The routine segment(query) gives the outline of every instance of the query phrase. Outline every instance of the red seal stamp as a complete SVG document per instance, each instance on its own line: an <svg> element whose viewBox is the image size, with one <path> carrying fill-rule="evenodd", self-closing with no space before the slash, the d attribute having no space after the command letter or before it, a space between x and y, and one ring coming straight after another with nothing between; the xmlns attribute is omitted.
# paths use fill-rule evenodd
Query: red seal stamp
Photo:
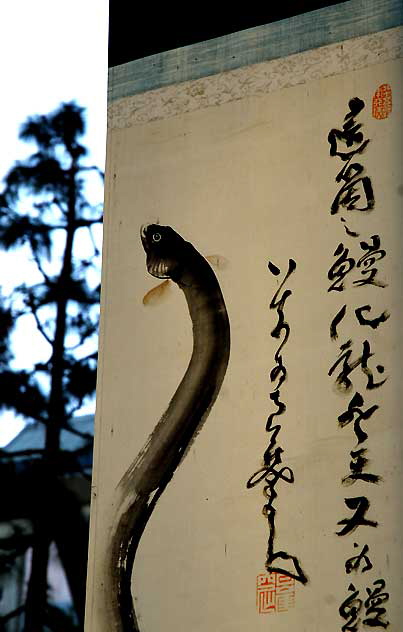
<svg viewBox="0 0 403 632"><path fill-rule="evenodd" d="M264 614L282 612L286 612L295 605L295 580L283 574L274 572L272 573L259 574L257 577L256 592L256 601L259 614Z"/></svg>
<svg viewBox="0 0 403 632"><path fill-rule="evenodd" d="M376 119L380 120L382 119L386 119L392 111L392 93L391 86L386 83L381 85L380 85L373 95L372 104L372 116Z"/></svg>

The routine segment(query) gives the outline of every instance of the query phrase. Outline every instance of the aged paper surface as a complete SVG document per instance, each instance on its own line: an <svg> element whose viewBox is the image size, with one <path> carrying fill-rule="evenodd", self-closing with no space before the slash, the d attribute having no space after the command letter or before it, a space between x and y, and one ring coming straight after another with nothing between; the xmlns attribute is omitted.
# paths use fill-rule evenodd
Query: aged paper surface
<svg viewBox="0 0 403 632"><path fill-rule="evenodd" d="M132 593L141 631L209 632L214 631L336 632L356 622L357 629L401 630L402 550L402 436L398 399L401 379L402 259L402 63L398 60L284 89L109 132L103 290L103 323L98 391L94 488L86 631L107 632L113 629L105 577L117 499L116 487L165 411L187 367L192 350L192 327L183 292L171 281L162 297L143 306L142 298L159 282L148 273L139 228L148 223L168 224L204 256L216 255L216 274L226 304L231 330L230 360L221 390L202 428L153 511L140 542L134 566ZM307 583L278 572L269 576L265 567L271 525L263 514L265 481L247 489L247 482L261 467L273 434L266 431L267 419L279 409L270 395L278 388L280 363L287 375L279 390L286 410L273 421L280 426L273 449L280 448L284 478L265 491L276 494L274 550L296 557ZM283 312L290 334L278 354L286 329L276 338L271 335ZM280 309L272 300L288 272L291 259L296 265L276 298L288 291ZM350 150L352 171L341 173Z"/></svg>

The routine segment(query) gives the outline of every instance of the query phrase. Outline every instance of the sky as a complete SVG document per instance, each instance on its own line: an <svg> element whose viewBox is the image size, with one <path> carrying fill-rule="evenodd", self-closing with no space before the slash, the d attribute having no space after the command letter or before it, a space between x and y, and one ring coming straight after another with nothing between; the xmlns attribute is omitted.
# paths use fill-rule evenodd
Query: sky
<svg viewBox="0 0 403 632"><path fill-rule="evenodd" d="M20 126L30 116L37 114L46 114L57 109L61 102L75 101L86 109L87 131L81 142L89 149L88 162L104 169L106 140L107 58L108 26L108 0L16 0L5 4L0 12L0 49L2 92L0 126L0 191L3 187L3 179L16 160L26 158L32 151L32 147L18 140ZM11 285L26 280L32 272L32 264L27 253L5 253L0 250L0 287L5 295ZM30 361L26 350L28 346L33 362L49 353L45 342L27 343L28 330L22 324L14 338L15 344L16 367ZM3 412L0 416L0 447L6 444L23 426L23 420L16 418L13 413ZM88 194L102 203L102 187L95 185ZM21 341L21 335L25 331L25 340Z"/></svg>

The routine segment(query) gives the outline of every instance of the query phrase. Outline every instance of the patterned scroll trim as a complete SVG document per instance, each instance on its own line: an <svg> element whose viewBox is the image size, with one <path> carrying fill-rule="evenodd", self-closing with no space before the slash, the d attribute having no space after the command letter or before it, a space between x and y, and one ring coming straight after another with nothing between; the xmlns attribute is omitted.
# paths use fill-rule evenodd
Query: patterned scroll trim
<svg viewBox="0 0 403 632"><path fill-rule="evenodd" d="M399 27L329 45L283 58L248 66L199 79L176 84L117 100L108 106L108 129L125 128L138 124L164 119L241 99L248 96L256 96L319 79L345 73L403 57L403 27Z"/></svg>

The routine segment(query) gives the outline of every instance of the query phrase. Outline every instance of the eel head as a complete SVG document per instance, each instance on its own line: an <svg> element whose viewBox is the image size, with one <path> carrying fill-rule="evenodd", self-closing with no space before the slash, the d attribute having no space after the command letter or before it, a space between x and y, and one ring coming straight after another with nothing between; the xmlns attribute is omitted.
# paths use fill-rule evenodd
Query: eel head
<svg viewBox="0 0 403 632"><path fill-rule="evenodd" d="M177 280L180 277L185 263L187 246L187 242L169 226L163 226L156 224L150 224L141 227L140 231L142 243L146 254L146 260L148 272L156 278Z"/></svg>

